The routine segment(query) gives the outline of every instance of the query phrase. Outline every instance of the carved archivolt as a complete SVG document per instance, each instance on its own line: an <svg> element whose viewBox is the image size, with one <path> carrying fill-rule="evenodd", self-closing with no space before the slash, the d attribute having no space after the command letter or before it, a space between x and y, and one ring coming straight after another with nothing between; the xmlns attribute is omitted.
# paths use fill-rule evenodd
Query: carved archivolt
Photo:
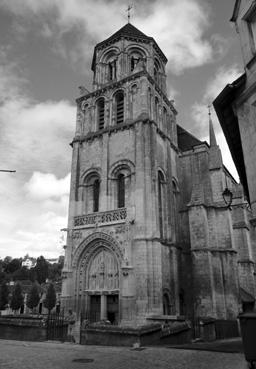
<svg viewBox="0 0 256 369"><path fill-rule="evenodd" d="M123 252L120 247L118 242L114 238L107 234L102 232L95 232L87 237L86 239L82 241L80 245L77 248L74 255L72 264L73 268L77 269L79 264L84 266L89 263L90 258L94 252L97 252L97 248L104 247L112 251L117 258L121 265L123 258Z"/></svg>
<svg viewBox="0 0 256 369"><path fill-rule="evenodd" d="M130 175L132 173L135 171L135 166L133 162L128 159L123 159L114 163L110 168L109 172L111 176L116 177L117 173L121 170L119 169L128 169Z"/></svg>

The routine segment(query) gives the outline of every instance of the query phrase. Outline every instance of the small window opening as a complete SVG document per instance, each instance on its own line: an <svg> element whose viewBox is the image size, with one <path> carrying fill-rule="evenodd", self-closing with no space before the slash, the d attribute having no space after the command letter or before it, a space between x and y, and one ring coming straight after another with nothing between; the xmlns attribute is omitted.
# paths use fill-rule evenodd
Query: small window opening
<svg viewBox="0 0 256 369"><path fill-rule="evenodd" d="M93 184L93 212L98 212L99 210L99 197L100 187L100 183L99 179L95 179L94 183Z"/></svg>
<svg viewBox="0 0 256 369"><path fill-rule="evenodd" d="M123 123L124 117L124 96L122 92L119 92L116 96L116 123L118 124Z"/></svg>
<svg viewBox="0 0 256 369"><path fill-rule="evenodd" d="M118 208L122 208L125 207L125 178L124 174L119 174L117 180L117 197L118 195L117 201L118 199L117 204Z"/></svg>

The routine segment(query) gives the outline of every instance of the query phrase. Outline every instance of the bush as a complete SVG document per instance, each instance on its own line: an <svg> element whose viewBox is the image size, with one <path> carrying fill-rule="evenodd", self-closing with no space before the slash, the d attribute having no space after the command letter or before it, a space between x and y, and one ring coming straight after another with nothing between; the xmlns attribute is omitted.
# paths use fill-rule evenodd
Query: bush
<svg viewBox="0 0 256 369"><path fill-rule="evenodd" d="M26 305L32 310L34 310L37 306L39 304L40 298L38 287L38 286L35 282L31 287L30 291L29 292L27 301Z"/></svg>
<svg viewBox="0 0 256 369"><path fill-rule="evenodd" d="M6 309L5 308L9 301L9 289L6 283L7 282L2 282L0 286L0 310Z"/></svg>
<svg viewBox="0 0 256 369"><path fill-rule="evenodd" d="M56 294L54 286L52 283L50 283L47 290L46 295L46 297L44 301L44 305L48 310L49 314L50 312L56 304Z"/></svg>
<svg viewBox="0 0 256 369"><path fill-rule="evenodd" d="M15 311L19 309L23 306L24 301L24 297L23 297L21 285L18 282L15 286L12 296L11 300L10 307Z"/></svg>

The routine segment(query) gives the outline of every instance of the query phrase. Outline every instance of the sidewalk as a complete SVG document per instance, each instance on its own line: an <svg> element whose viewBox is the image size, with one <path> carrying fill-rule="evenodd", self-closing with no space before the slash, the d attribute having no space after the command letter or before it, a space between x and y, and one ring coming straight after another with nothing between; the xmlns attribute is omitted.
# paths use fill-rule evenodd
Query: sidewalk
<svg viewBox="0 0 256 369"><path fill-rule="evenodd" d="M242 340L239 336L239 338L234 338L222 340L218 340L210 342L197 341L197 342L190 343L178 345L169 345L165 347L176 349L189 350L211 351L215 352L230 353L244 353L242 342Z"/></svg>
<svg viewBox="0 0 256 369"><path fill-rule="evenodd" d="M174 369L244 369L248 368L243 354L239 353L219 352L204 351L199 349L199 343L192 344L193 347L198 347L198 349L185 349L181 346L177 349L169 346L161 347L146 347L141 350L135 350L130 347L85 346L67 343L45 342L27 342L0 340L0 369L76 369L80 368L101 369L165 369L169 368ZM226 346L221 342L222 347Z"/></svg>

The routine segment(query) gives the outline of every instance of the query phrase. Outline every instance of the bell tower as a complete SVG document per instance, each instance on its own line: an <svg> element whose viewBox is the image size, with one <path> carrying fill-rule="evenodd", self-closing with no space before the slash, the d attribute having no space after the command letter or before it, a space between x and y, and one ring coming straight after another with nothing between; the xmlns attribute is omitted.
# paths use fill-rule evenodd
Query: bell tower
<svg viewBox="0 0 256 369"><path fill-rule="evenodd" d="M178 197L177 148L176 110L166 94L166 79L165 68L167 59L153 38L146 35L131 24L127 24L111 36L95 46L92 63L93 85L91 92L81 86L81 94L77 100L77 117L75 137L72 142L73 150L67 244L63 274L62 300L65 305L74 309L79 313L83 313L89 321L108 320L113 324L136 326L146 323L149 316L156 314L179 314L178 260L180 256L177 241L179 226L176 214Z"/></svg>

